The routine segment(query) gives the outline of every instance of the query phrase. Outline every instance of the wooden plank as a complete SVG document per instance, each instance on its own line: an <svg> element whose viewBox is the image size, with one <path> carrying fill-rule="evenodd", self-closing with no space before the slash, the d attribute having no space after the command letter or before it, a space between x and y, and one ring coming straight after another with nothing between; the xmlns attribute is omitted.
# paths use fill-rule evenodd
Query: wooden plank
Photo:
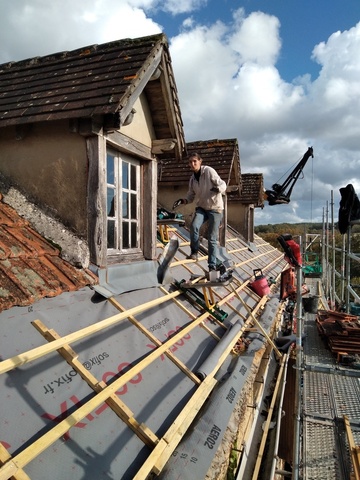
<svg viewBox="0 0 360 480"><path fill-rule="evenodd" d="M0 374L9 371L59 349L59 348L85 338L105 329L122 321L128 317L145 311L168 301L182 294L182 291L175 291L163 297L156 299L150 301L127 310L128 311L107 318L94 324L62 337L46 345L40 346L0 362Z"/></svg>
<svg viewBox="0 0 360 480"><path fill-rule="evenodd" d="M144 424L140 424L134 417L133 413L114 393L105 401L119 418L125 422L128 427L132 429L137 436L147 445L152 448L154 447L159 440L157 436ZM98 381L84 366L78 359L78 356L70 346L64 346L57 351L67 362L73 369L77 371L83 380L97 393L106 388L106 383L102 381ZM49 329L39 320L33 322L34 327L49 341L53 341L61 337L53 329Z"/></svg>
<svg viewBox="0 0 360 480"><path fill-rule="evenodd" d="M165 354L176 366L196 384L199 385L202 381L195 375L194 375L192 371L186 367L186 365L169 351L166 351ZM162 342L160 341L133 316L129 316L129 321L135 326L146 336L158 347L162 345ZM117 301L112 297L108 299L111 304L121 311L127 310Z"/></svg>
<svg viewBox="0 0 360 480"><path fill-rule="evenodd" d="M123 373L123 375L105 388L94 397L82 405L65 419L60 422L49 431L26 448L0 468L0 480L6 480L30 462L45 450L53 443L62 436L72 427L79 422L124 385L161 355L184 336L197 326L207 317L208 313L206 312L181 330L156 349L151 352L131 369ZM67 337L62 337L61 341L55 340L48 345L55 346L51 351L57 350L66 344ZM126 315L133 314L136 309L127 310ZM169 299L177 295L169 294L165 299Z"/></svg>
<svg viewBox="0 0 360 480"><path fill-rule="evenodd" d="M163 438L167 443L166 447L159 456L156 452L153 456L154 466L145 474L147 475L152 472L157 475L161 472L171 455L195 417L192 413L197 413L208 398L209 393L206 389L211 387L217 383L214 378L215 375L228 356L233 350L234 346L245 331L250 322L250 318L241 328L238 335L227 347L222 353L212 371L207 376L199 388L190 401L196 401L195 405L192 408L197 411L195 412L183 410L176 420L165 434ZM139 476L139 479L146 479L146 476ZM200 389L204 385L204 390ZM155 451L158 449L155 446ZM142 468L138 473L139 474L141 472Z"/></svg>
<svg viewBox="0 0 360 480"><path fill-rule="evenodd" d="M142 228L144 233L142 236L144 258L156 258L156 240L157 236L156 232L157 198L153 193L157 186L157 163L153 160L149 162L143 162L142 170L143 172L143 204L146 208L143 207L143 224Z"/></svg>
<svg viewBox="0 0 360 480"><path fill-rule="evenodd" d="M179 308L183 310L190 318L195 319L196 315L193 313L179 301L177 299L173 299L173 300ZM219 341L220 337L217 335L208 327L203 323L199 325L199 326L207 331L208 334L212 336L215 340ZM224 329L226 330L227 328L223 323L219 321L214 317L212 317L214 322L215 322ZM159 287L165 294L168 293L163 287ZM211 312L210 315L211 317Z"/></svg>
<svg viewBox="0 0 360 480"><path fill-rule="evenodd" d="M260 323L256 318L254 314L250 309L246 303L240 296L233 287L232 287L236 293L236 295L247 311L248 313L261 331L267 340L272 346L278 358L282 358L282 354L281 353L278 349L273 341L265 330Z"/></svg>
<svg viewBox="0 0 360 480"><path fill-rule="evenodd" d="M6 449L0 441L0 466L1 466L5 463L12 458L8 451ZM30 477L22 470L18 470L15 474L11 476L11 480L30 480Z"/></svg>
<svg viewBox="0 0 360 480"><path fill-rule="evenodd" d="M356 480L360 480L360 449L355 443L353 435L348 417L345 414L343 417L349 445L350 454L354 471L354 475Z"/></svg>
<svg viewBox="0 0 360 480"><path fill-rule="evenodd" d="M87 200L89 236L89 249L91 253L90 261L97 265L106 265L107 245L103 240L106 236L104 230L104 225L106 225L106 199L102 192L106 190L106 185L104 176L101 171L102 170L100 158L105 158L106 146L104 137L96 134L86 138L86 145L89 165L88 168L88 191L93 193L88 196Z"/></svg>
<svg viewBox="0 0 360 480"><path fill-rule="evenodd" d="M272 394L272 397L265 424L262 437L257 455L257 459L255 465L253 473L252 480L256 480L259 478L259 474L267 439L274 410L277 399L277 395L281 384L283 380L283 375L285 370L285 366L289 356L288 352L282 356L280 363L280 369L277 378L274 390Z"/></svg>
<svg viewBox="0 0 360 480"><path fill-rule="evenodd" d="M118 131L115 131L108 134L107 141L111 144L116 148L119 148L129 154L132 154L143 159L148 160L153 160L151 152L151 148L139 142L138 141L123 134Z"/></svg>
<svg viewBox="0 0 360 480"><path fill-rule="evenodd" d="M159 474L196 416L204 403L215 386L218 382L212 377L207 377L202 383L173 423L137 473L132 480L146 480L151 473Z"/></svg>

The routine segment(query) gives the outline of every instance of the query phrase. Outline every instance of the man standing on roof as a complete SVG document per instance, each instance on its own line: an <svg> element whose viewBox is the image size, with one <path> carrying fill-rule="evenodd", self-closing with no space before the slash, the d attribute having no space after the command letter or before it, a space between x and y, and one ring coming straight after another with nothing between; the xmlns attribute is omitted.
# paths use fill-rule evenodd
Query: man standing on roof
<svg viewBox="0 0 360 480"><path fill-rule="evenodd" d="M190 229L190 242L191 254L186 258L197 260L199 248L199 234L200 228L205 221L208 221L208 263L209 271L216 270L217 244L218 232L220 226L224 204L222 195L226 190L226 184L212 167L202 165L202 159L198 153L194 153L189 156L189 166L193 174L190 178L188 191L186 198L179 199L173 204L173 209L177 208L179 205L192 203L196 197L197 205Z"/></svg>

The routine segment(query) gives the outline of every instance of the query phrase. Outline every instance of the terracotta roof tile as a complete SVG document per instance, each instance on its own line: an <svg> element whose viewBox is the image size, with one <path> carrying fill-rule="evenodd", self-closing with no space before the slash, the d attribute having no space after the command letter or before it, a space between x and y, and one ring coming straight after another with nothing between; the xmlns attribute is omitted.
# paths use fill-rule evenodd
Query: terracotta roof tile
<svg viewBox="0 0 360 480"><path fill-rule="evenodd" d="M242 188L240 192L231 192L227 194L228 201L233 202L238 202L244 204L254 204L255 207L264 207L264 201L263 194L264 190L263 179L263 174L252 174L242 174Z"/></svg>
<svg viewBox="0 0 360 480"><path fill-rule="evenodd" d="M90 271L77 269L67 262L61 259L59 250L52 245L31 228L28 222L19 216L13 208L3 202L0 193L0 312L13 306L22 306L29 305L44 297L52 297L67 291L74 291L89 285L97 283L97 279Z"/></svg>

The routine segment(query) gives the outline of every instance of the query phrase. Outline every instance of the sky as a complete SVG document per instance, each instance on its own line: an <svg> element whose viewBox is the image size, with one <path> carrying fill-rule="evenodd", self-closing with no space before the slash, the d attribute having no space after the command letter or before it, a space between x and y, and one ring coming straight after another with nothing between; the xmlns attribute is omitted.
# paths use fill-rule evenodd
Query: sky
<svg viewBox="0 0 360 480"><path fill-rule="evenodd" d="M238 138L242 173L263 173L265 188L270 189L274 183L282 183L311 145L314 150L314 158L309 160L294 188L289 205L268 206L255 210L255 225L283 223L321 222L325 219L337 221L341 188L351 183L360 197L360 0L60 0L0 0L0 63L16 61L125 38L136 38L163 32L167 35L180 104L186 141Z"/></svg>

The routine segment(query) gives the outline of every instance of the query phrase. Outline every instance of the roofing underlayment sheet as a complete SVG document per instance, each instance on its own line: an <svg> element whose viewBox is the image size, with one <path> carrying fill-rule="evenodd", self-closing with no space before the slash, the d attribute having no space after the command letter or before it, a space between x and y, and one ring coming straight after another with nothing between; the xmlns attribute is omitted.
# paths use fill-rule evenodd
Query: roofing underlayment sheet
<svg viewBox="0 0 360 480"><path fill-rule="evenodd" d="M44 357L30 362L0 376L0 400L2 407L0 440L13 457L95 395L91 389L56 351ZM101 403L62 437L27 465L24 470L32 478L38 480L52 478L93 479L132 478L149 454L149 449L115 414L106 404ZM30 322L40 320L47 328L55 330L61 337L117 314L118 310L91 290L87 289L40 301L32 307L20 307L0 313L2 359L7 359L47 343ZM137 421L146 424L159 438L163 435L195 389L194 383L175 366L165 355L161 356L119 389L115 394L132 410ZM179 446L180 450L191 451L191 458L197 458L197 463L190 462L189 478L203 478L197 473L206 471L209 467L217 445L206 441L212 430L219 439L225 430L228 420L251 364L251 350L247 355L239 358L233 371L229 372L226 363L219 374L222 379L204 411L184 443ZM130 321L125 320L97 334L71 345L82 363L100 381L111 382L155 347ZM171 301L136 316L137 320L157 337L163 341L189 321L189 317ZM193 371L198 370L218 342L201 327L197 327L175 344L170 350ZM126 309L139 304L139 294L143 303L152 300L160 295L157 288L127 293L121 301ZM183 456L179 453L178 462L172 456L166 478L177 478L183 474ZM222 327L207 320L208 327L221 336L226 330ZM263 340L254 339L254 349L262 344ZM264 325L272 320L270 315Z"/></svg>
<svg viewBox="0 0 360 480"><path fill-rule="evenodd" d="M232 413L241 392L249 375L255 352L263 346L265 338L257 333L253 337L250 347L245 354L234 358L228 357L216 375L218 383L191 428L191 432L185 436L174 452L160 476L164 480L185 480L204 479L212 460L219 446L224 435ZM273 321L278 305L278 298L271 298L262 316L262 326L268 331Z"/></svg>
<svg viewBox="0 0 360 480"><path fill-rule="evenodd" d="M15 307L0 313L0 345L1 363L14 363L0 375L0 442L12 457L21 457L20 467L33 480L63 479L82 480L132 479L158 442L172 426L201 384L194 372L208 373L205 360L216 363L218 357L209 357L212 352L221 352L233 328L239 328L249 315L243 305L253 310L260 300L241 284L251 277L253 269L273 265L271 272L275 277L281 270L278 251L260 246L255 256L246 246L233 241L233 261L239 263L239 269L234 271L238 297L230 289L220 286L216 289L216 300L230 298L220 304L225 321L216 321L178 286L144 288L119 294L110 299L87 287L79 291L41 300L29 307ZM237 358L229 354L216 376L217 384L165 467L163 478L203 478L210 466L250 370L255 352L264 344L264 336L257 332L249 337L250 344L246 352ZM123 402L121 409L130 419L127 425L115 412L81 377L76 368L64 360L64 350L94 378L94 384L116 385L115 400ZM264 330L269 331L279 305L279 295L271 295L260 318ZM178 280L203 271L201 264L177 265L176 260L170 274ZM106 327L80 336L73 342L74 332L88 332L106 321ZM58 337L63 338L61 356L50 342ZM179 335L167 351L156 348L175 336ZM60 434L53 430L69 422L76 424ZM33 352L46 347L46 355L33 357ZM131 378L127 373L132 367L135 373ZM129 424L137 424L136 435ZM129 314L143 304L147 306ZM144 438L154 443L150 447ZM79 408L87 413L81 416Z"/></svg>

